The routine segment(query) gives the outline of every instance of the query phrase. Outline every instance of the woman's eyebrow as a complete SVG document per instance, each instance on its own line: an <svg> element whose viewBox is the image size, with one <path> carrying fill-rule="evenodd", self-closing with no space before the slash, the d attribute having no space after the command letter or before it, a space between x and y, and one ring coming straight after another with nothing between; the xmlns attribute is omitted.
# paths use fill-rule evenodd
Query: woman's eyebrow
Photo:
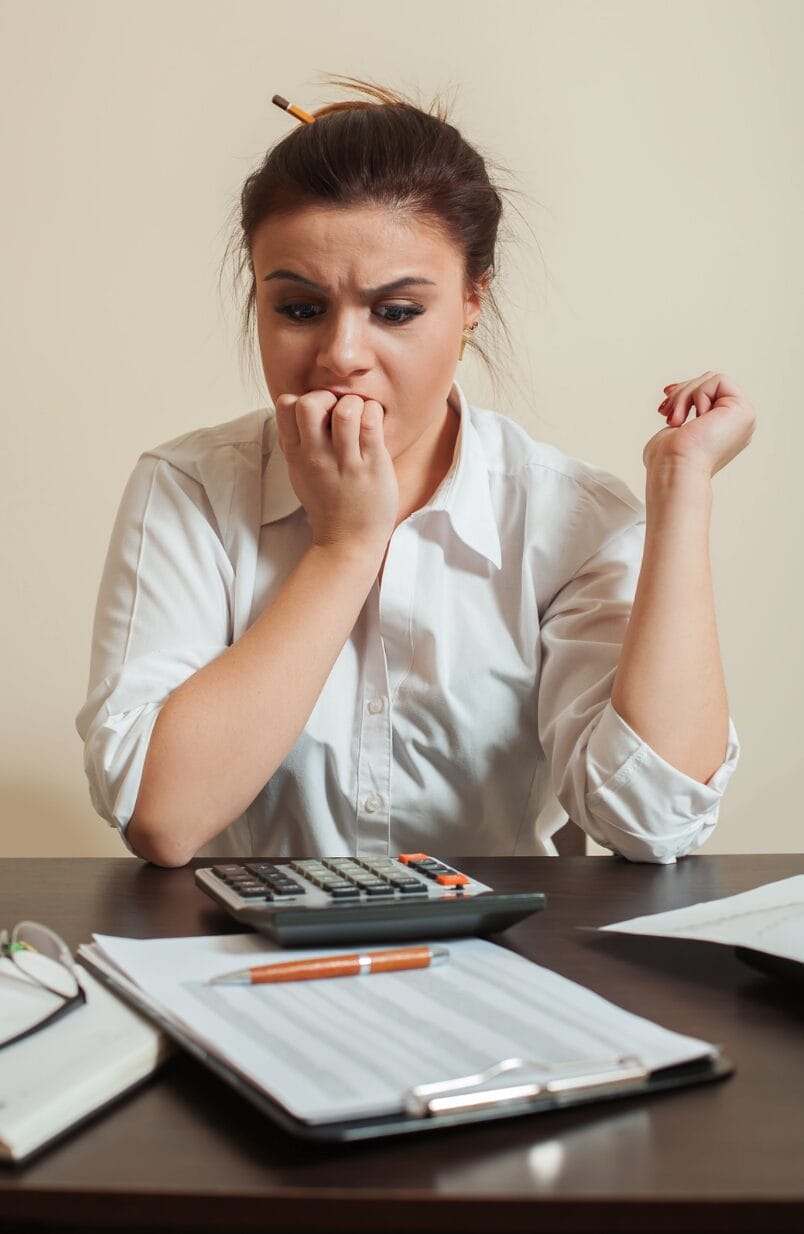
<svg viewBox="0 0 804 1234"><path fill-rule="evenodd" d="M387 294L403 287L419 285L426 285L437 286L433 280L415 276L404 276L398 279L374 289L361 289L360 294L368 298L378 295ZM265 276L262 281L267 281L279 279L295 281L322 293L326 294L328 289L288 269L278 269Z"/></svg>

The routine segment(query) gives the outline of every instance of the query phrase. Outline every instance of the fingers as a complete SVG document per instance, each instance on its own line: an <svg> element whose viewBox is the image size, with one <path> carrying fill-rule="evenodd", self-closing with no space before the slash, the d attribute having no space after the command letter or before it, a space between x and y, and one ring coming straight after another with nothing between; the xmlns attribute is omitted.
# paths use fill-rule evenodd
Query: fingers
<svg viewBox="0 0 804 1234"><path fill-rule="evenodd" d="M307 453L328 449L329 435L330 413L337 402L337 396L326 390L316 390L300 397L296 404L296 417L301 447Z"/></svg>
<svg viewBox="0 0 804 1234"><path fill-rule="evenodd" d="M383 425L384 419L384 411L382 405L374 400L367 400L364 407L360 426L359 445L362 458L368 460L376 459L385 448Z"/></svg>
<svg viewBox="0 0 804 1234"><path fill-rule="evenodd" d="M346 467L359 463L361 456L359 443L361 420L364 409L364 400L358 395L347 395L339 398L332 411L331 423L332 443L339 464Z"/></svg>
<svg viewBox="0 0 804 1234"><path fill-rule="evenodd" d="M338 402L332 413L332 438L335 451L341 466L355 465L362 460L376 459L384 448L383 424L384 414L382 405L376 400L364 400L359 396L344 396Z"/></svg>
<svg viewBox="0 0 804 1234"><path fill-rule="evenodd" d="M295 414L296 403L298 396L293 394L283 394L277 398L275 407L277 430L280 447L286 454L288 447L299 446L300 439Z"/></svg>
<svg viewBox="0 0 804 1234"><path fill-rule="evenodd" d="M280 444L285 454L289 448L302 446L307 450L321 447L328 435L329 413L337 400L335 395L325 389L301 395L287 394L280 395L276 401L276 418Z"/></svg>
<svg viewBox="0 0 804 1234"><path fill-rule="evenodd" d="M300 396L289 394L279 396L276 401L276 416L280 445L284 452L296 447L308 456L317 452L333 451L340 467L356 466L362 459L378 457L384 447L383 423L385 414L382 405L375 400L365 400L357 395L347 395L340 398L325 389Z"/></svg>
<svg viewBox="0 0 804 1234"><path fill-rule="evenodd" d="M685 422L693 406L698 416L705 414L712 408L718 394L725 393L724 385L728 384L730 393L733 387L727 378L710 370L699 377L683 383L671 383L664 387L667 396L658 409L659 413L665 416L668 427L678 427Z"/></svg>

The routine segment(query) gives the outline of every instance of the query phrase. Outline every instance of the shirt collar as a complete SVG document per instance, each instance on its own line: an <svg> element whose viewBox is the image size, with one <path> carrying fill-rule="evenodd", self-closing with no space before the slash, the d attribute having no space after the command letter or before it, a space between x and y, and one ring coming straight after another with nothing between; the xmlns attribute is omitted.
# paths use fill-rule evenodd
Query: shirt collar
<svg viewBox="0 0 804 1234"><path fill-rule="evenodd" d="M266 418L263 436L263 456L267 455L263 468L262 501L261 524L265 525L283 519L298 510L301 504L292 486L288 472L285 458L279 445L275 416L273 410Z"/></svg>
<svg viewBox="0 0 804 1234"><path fill-rule="evenodd" d="M442 510L448 515L454 531L465 544L497 567L501 568L501 547L490 489L488 468L481 439L474 422L472 410L457 380L450 391L449 400L451 406L460 413L460 425L452 465L428 504L427 509Z"/></svg>
<svg viewBox="0 0 804 1234"><path fill-rule="evenodd" d="M489 487L489 475L480 437L472 419L472 411L457 380L450 390L448 401L461 419L451 467L425 509L430 510L443 510L449 518L455 532L464 543L499 568L501 564L501 547ZM273 413L266 418L263 442L263 454L268 456L263 467L262 525L285 518L300 508L300 503L291 484L284 456L278 444L275 418Z"/></svg>

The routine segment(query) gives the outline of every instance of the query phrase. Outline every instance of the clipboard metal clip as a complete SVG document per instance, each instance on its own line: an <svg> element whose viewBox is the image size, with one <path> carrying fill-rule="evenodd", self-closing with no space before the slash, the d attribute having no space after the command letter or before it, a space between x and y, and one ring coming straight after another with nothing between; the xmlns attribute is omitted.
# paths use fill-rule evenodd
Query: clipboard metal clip
<svg viewBox="0 0 804 1234"><path fill-rule="evenodd" d="M406 1113L414 1117L435 1116L551 1099L556 1104L561 1104L563 1098L575 1100L620 1088L635 1086L645 1082L650 1073L641 1060L633 1055L611 1058L570 1060L554 1064L516 1058L508 1058L476 1074L419 1085L407 1090L403 1100ZM522 1077L519 1082L502 1086L484 1087L499 1076L514 1071L522 1072Z"/></svg>

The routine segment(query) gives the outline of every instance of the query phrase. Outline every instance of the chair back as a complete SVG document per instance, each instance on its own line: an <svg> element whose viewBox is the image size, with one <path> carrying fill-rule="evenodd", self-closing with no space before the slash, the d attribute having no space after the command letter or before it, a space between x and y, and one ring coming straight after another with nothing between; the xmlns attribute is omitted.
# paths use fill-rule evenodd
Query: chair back
<svg viewBox="0 0 804 1234"><path fill-rule="evenodd" d="M586 835L573 821L568 821L552 838L558 851L559 856L569 856L586 855Z"/></svg>

